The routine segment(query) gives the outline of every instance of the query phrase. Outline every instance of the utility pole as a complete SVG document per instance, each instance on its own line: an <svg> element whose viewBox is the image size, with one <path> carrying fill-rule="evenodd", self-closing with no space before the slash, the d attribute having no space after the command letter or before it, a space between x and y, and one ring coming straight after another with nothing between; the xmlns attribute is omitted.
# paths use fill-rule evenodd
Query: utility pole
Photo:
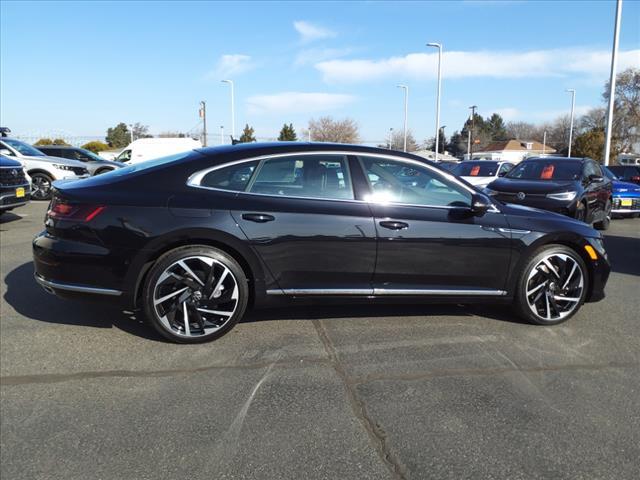
<svg viewBox="0 0 640 480"><path fill-rule="evenodd" d="M130 133L130 140L132 144L134 140L133 124L130 124L129 127L131 128Z"/></svg>
<svg viewBox="0 0 640 480"><path fill-rule="evenodd" d="M309 127L308 132L308 142L311 142L311 130Z"/></svg>
<svg viewBox="0 0 640 480"><path fill-rule="evenodd" d="M613 45L612 49L611 68L609 86L609 94L607 114L607 119L605 135L604 163L605 167L609 165L609 160L611 147L612 125L614 107L616 78L617 56L622 6L622 0L617 0L616 7L616 12Z"/></svg>
<svg viewBox="0 0 640 480"><path fill-rule="evenodd" d="M545 155L546 145L546 139L547 133L546 129L543 133L543 142L542 155Z"/></svg>
<svg viewBox="0 0 640 480"><path fill-rule="evenodd" d="M235 139L235 111L234 88L234 82L231 80L222 80L222 83L226 83L230 85L231 103L231 124L232 138Z"/></svg>
<svg viewBox="0 0 640 480"><path fill-rule="evenodd" d="M389 131L389 150L393 149L392 148L393 136L393 128L390 128Z"/></svg>
<svg viewBox="0 0 640 480"><path fill-rule="evenodd" d="M442 53L442 45L438 43L428 43L427 46L438 48L438 70L437 93L436 123L435 155L433 161L438 161L439 138L439 134L440 130L439 126L440 118L440 109L441 87L441 75Z"/></svg>
<svg viewBox="0 0 640 480"><path fill-rule="evenodd" d="M567 89L566 92L568 92L572 94L571 112L570 117L570 130L569 135L568 152L567 157L571 157L571 152L573 132L574 118L575 100L575 96L576 92L575 89Z"/></svg>
<svg viewBox="0 0 640 480"><path fill-rule="evenodd" d="M476 140L472 138L473 132L475 125L475 112L478 106L474 105L469 107L470 110L471 108L471 129L469 135L469 146L468 150L469 156L469 160L473 159L472 158L473 140Z"/></svg>
<svg viewBox="0 0 640 480"><path fill-rule="evenodd" d="M222 124L220 127L220 145L224 145L224 127Z"/></svg>
<svg viewBox="0 0 640 480"><path fill-rule="evenodd" d="M206 113L206 102L201 100L200 105L199 114L203 121L203 134L202 132L203 140L203 146L206 147L207 145L207 134Z"/></svg>
<svg viewBox="0 0 640 480"><path fill-rule="evenodd" d="M408 123L408 103L409 87L405 85L397 85L398 88L402 88L404 91L404 128L403 126L404 134L404 144L403 151L406 152L407 150L407 145Z"/></svg>

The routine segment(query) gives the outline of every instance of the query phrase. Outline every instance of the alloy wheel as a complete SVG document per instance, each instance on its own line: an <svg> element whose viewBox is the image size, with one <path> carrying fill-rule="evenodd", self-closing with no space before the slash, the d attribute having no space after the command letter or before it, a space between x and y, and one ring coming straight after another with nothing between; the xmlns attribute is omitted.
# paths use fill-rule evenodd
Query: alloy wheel
<svg viewBox="0 0 640 480"><path fill-rule="evenodd" d="M570 315L580 304L584 289L584 273L577 260L566 254L554 253L542 257L531 270L527 279L525 294L529 308L537 317L544 321L554 322Z"/></svg>
<svg viewBox="0 0 640 480"><path fill-rule="evenodd" d="M237 281L230 268L214 258L202 255L196 255L177 260L164 270L156 282L153 292L153 303L155 312L162 325L176 335L187 337L197 337L210 334L224 327L233 316L238 307L239 293Z"/></svg>
<svg viewBox="0 0 640 480"><path fill-rule="evenodd" d="M38 200L42 200L47 199L50 193L51 189L51 181L47 177L43 175L37 174L32 177L32 190L31 195L34 199Z"/></svg>

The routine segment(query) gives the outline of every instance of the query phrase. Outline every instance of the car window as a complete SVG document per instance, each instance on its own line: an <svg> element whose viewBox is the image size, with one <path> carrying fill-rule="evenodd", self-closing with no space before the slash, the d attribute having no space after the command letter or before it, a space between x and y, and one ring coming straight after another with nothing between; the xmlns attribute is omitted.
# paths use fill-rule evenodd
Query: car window
<svg viewBox="0 0 640 480"><path fill-rule="evenodd" d="M360 161L372 191L371 197L372 201L388 202L428 206L465 206L471 203L471 193L460 185L426 166L378 157L360 156Z"/></svg>
<svg viewBox="0 0 640 480"><path fill-rule="evenodd" d="M588 161L585 163L584 172L584 178L588 178L592 175L602 175L598 168L596 168L597 166L594 162Z"/></svg>
<svg viewBox="0 0 640 480"><path fill-rule="evenodd" d="M71 159L77 160L83 162L87 162L92 160L89 156L80 151L76 150L70 150L71 155L70 156Z"/></svg>
<svg viewBox="0 0 640 480"><path fill-rule="evenodd" d="M45 154L41 152L34 147L18 140L6 138L2 141L7 144L16 150L21 154L27 156L45 156Z"/></svg>
<svg viewBox="0 0 640 480"><path fill-rule="evenodd" d="M498 163L494 162L480 161L471 161L467 162L460 162L451 172L459 176L469 176L490 177L495 176L498 168Z"/></svg>
<svg viewBox="0 0 640 480"><path fill-rule="evenodd" d="M507 173L511 170L512 170L514 165L513 164L505 163L503 164L502 164L498 173L499 175L503 175Z"/></svg>
<svg viewBox="0 0 640 480"><path fill-rule="evenodd" d="M282 196L333 199L350 199L354 198L346 157L342 155L296 155L269 159L263 161L250 188L251 193L265 194Z"/></svg>
<svg viewBox="0 0 640 480"><path fill-rule="evenodd" d="M201 186L226 190L233 191L244 191L260 161L256 161L240 163L214 170L206 174L200 182Z"/></svg>
<svg viewBox="0 0 640 480"><path fill-rule="evenodd" d="M526 180L580 180L582 173L582 168L581 161L567 160L525 160L516 165L505 177L510 178Z"/></svg>

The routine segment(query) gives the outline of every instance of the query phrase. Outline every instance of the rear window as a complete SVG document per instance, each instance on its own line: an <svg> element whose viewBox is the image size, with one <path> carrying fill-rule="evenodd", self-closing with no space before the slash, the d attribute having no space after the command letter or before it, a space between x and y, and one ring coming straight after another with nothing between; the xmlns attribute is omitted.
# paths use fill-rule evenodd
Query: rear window
<svg viewBox="0 0 640 480"><path fill-rule="evenodd" d="M582 162L557 160L558 161L523 161L512 169L505 177L510 178L528 180L577 180L581 178L582 174Z"/></svg>
<svg viewBox="0 0 640 480"><path fill-rule="evenodd" d="M498 164L491 162L464 162L455 166L451 171L458 176L477 176L481 177L490 176L495 176L498 169Z"/></svg>

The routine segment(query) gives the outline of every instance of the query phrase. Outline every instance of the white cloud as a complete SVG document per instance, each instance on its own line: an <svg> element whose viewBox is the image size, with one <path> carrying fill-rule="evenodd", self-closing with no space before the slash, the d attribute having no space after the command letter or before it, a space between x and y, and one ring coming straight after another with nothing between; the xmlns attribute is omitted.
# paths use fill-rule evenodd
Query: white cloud
<svg viewBox="0 0 640 480"><path fill-rule="evenodd" d="M213 70L207 74L207 78L216 79L224 79L224 78L238 75L250 70L254 67L251 57L247 55L237 54L225 54L220 57Z"/></svg>
<svg viewBox="0 0 640 480"><path fill-rule="evenodd" d="M455 51L443 52L442 76L450 78L479 77L508 78L562 76L575 73L592 76L605 76L609 68L610 53L606 51L593 51L575 48L573 49L538 50L522 52L479 51L475 52ZM346 60L333 60L318 62L315 66L322 74L325 81L329 83L355 83L391 77L396 78L409 77L422 79L427 78L435 78L437 69L437 53L413 53L402 56L371 60L364 59ZM640 50L620 51L618 61L620 70L640 63Z"/></svg>
<svg viewBox="0 0 640 480"><path fill-rule="evenodd" d="M506 121L514 120L520 117L521 115L520 111L516 108L512 107L505 107L503 108L490 109L488 110L499 114Z"/></svg>
<svg viewBox="0 0 640 480"><path fill-rule="evenodd" d="M342 107L354 101L355 97L351 95L343 94L319 93L287 92L275 93L277 94L251 96L247 100L247 104L249 108L249 112L253 114L276 114L313 113L334 110Z"/></svg>
<svg viewBox="0 0 640 480"><path fill-rule="evenodd" d="M321 39L332 38L336 36L336 32L320 26L310 23L306 21L295 21L293 24L295 29L299 34L302 42L306 43Z"/></svg>

